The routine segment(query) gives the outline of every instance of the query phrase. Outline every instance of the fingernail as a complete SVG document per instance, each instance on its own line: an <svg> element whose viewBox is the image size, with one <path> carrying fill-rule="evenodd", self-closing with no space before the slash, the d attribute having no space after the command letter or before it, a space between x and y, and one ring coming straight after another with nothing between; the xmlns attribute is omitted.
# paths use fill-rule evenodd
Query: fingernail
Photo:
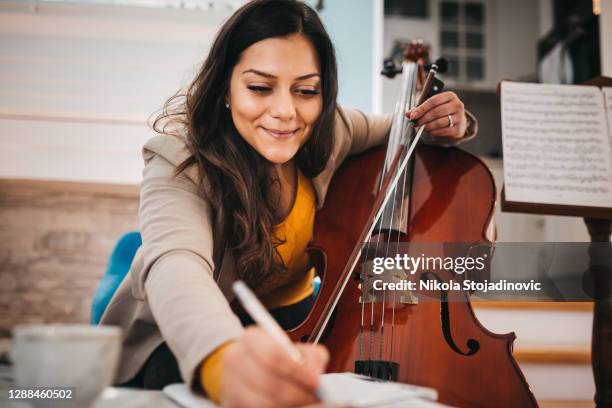
<svg viewBox="0 0 612 408"><path fill-rule="evenodd" d="M328 351L322 348L317 348L318 358L324 368L326 366L329 359L329 356Z"/></svg>

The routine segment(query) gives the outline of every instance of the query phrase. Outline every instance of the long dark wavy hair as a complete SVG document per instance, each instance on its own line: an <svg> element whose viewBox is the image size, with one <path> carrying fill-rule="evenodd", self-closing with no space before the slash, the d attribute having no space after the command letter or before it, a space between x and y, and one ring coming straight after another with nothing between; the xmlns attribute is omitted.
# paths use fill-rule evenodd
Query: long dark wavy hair
<svg viewBox="0 0 612 408"><path fill-rule="evenodd" d="M220 231L226 244L224 250L232 252L236 261L237 276L255 288L262 288L275 276L286 269L276 249L282 242L274 237L275 213L281 195L273 193L273 185L278 182L272 169L272 164L256 152L240 135L234 125L229 110L224 106L229 87L231 74L243 51L258 41L275 37L285 37L298 32L312 43L317 53L321 75L322 111L313 128L311 135L295 156L296 164L305 177L313 178L323 170L330 156L333 145L332 130L336 107L337 87L337 69L334 49L330 39L316 12L306 4L293 0L255 0L238 9L222 26L198 74L186 91L177 93L167 101L161 113L154 121L153 127L158 133L185 137L191 155L176 169L176 175L193 165L197 165L201 194L210 202L216 217L220 217L225 231Z"/></svg>

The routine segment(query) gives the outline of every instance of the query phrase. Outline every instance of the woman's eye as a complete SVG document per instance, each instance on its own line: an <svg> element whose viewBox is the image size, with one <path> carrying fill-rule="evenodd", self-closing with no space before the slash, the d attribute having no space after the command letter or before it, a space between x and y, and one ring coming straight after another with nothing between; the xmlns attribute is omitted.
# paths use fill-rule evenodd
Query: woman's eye
<svg viewBox="0 0 612 408"><path fill-rule="evenodd" d="M297 92L298 93L305 96L312 96L320 94L320 91L315 89L298 89Z"/></svg>
<svg viewBox="0 0 612 408"><path fill-rule="evenodd" d="M247 86L248 89L257 93L266 93L271 91L272 89L272 88L264 86L252 85Z"/></svg>

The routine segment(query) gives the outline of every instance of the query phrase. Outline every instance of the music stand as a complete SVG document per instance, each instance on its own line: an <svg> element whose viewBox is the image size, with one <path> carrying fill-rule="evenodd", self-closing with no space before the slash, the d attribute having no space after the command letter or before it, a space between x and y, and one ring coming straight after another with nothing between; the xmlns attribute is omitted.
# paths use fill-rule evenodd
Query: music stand
<svg viewBox="0 0 612 408"><path fill-rule="evenodd" d="M597 408L612 408L612 305L610 288L612 279L609 272L612 268L612 259L601 259L606 254L598 254L595 250L589 251L590 264L584 278L591 281L593 290L594 308L591 349L591 360L596 390L594 400ZM575 216L584 218L591 242L611 242L612 228L612 208L538 203L515 202L505 200L505 186L501 193L501 211L534 214ZM593 85L601 87L612 87L612 78L600 76L585 82L580 85ZM596 268L592 265L601 265Z"/></svg>

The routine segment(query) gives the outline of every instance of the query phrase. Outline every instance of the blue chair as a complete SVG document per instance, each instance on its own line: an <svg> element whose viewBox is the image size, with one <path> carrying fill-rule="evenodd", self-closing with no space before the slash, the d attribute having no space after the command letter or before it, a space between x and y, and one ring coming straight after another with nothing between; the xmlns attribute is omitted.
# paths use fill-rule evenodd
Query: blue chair
<svg viewBox="0 0 612 408"><path fill-rule="evenodd" d="M94 295L91 312L91 324L96 325L98 324L113 295L128 272L137 249L142 245L141 235L137 230L124 234L118 241L110 256L107 268Z"/></svg>
<svg viewBox="0 0 612 408"><path fill-rule="evenodd" d="M142 239L139 231L133 231L125 234L118 241L110 256L106 272L103 276L93 298L91 312L91 324L95 325L99 324L100 319L114 294L129 270L137 249L142 245ZM321 283L321 280L317 275L313 281L314 296L316 297L319 291Z"/></svg>
<svg viewBox="0 0 612 408"><path fill-rule="evenodd" d="M316 298L320 289L321 284L322 282L320 277L319 276L315 276L313 279L313 294L314 298Z"/></svg>

